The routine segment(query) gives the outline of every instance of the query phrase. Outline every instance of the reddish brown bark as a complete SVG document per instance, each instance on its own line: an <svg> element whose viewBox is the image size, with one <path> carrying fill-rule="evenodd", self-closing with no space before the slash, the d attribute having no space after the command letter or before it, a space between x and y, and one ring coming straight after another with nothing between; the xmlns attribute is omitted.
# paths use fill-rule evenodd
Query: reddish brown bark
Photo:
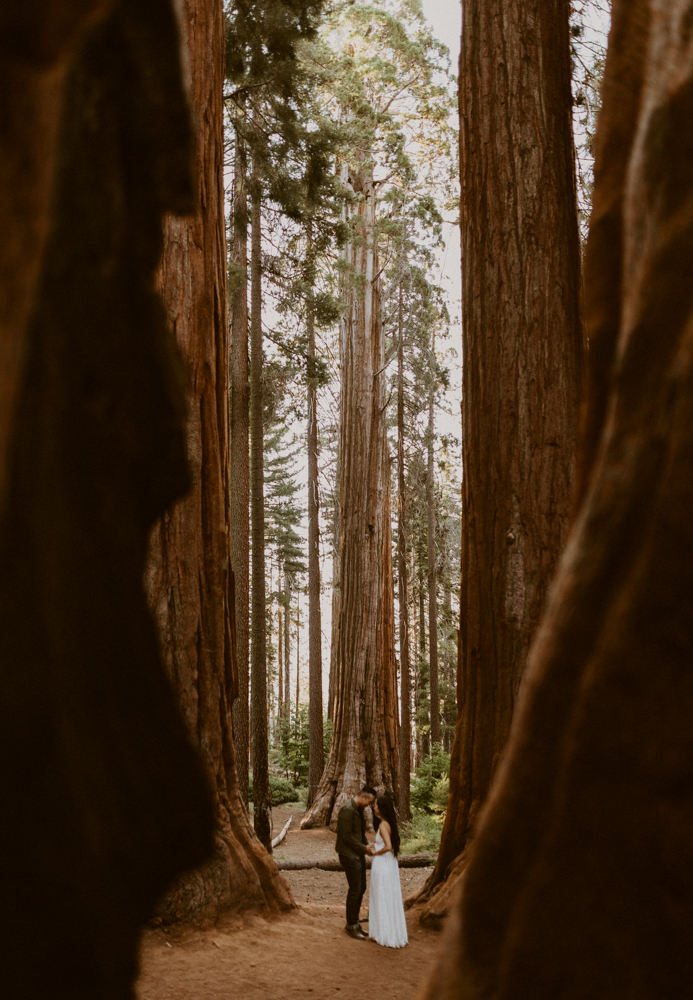
<svg viewBox="0 0 693 1000"><path fill-rule="evenodd" d="M531 639L544 604L547 586L566 540L575 464L580 382L582 377L582 336L579 306L580 265L573 161L568 0L546 2L465 0L463 23L460 84L462 191L463 327L463 496L460 688L461 706L451 764L451 793L437 866L421 897L427 899L468 845L507 738ZM447 908L454 878L430 902L423 916L436 921Z"/></svg>
<svg viewBox="0 0 693 1000"><path fill-rule="evenodd" d="M374 242L375 194L371 176L363 169L350 177L353 188L364 196L358 207L364 244L350 247L348 253L356 272L366 279L362 295L353 291L343 320L340 434L340 506L341 528L340 592L336 658L337 676L332 747L313 806L302 822L304 828L335 823L340 806L366 782L381 790L394 789L398 774L385 737L385 713L392 713L384 701L384 688L395 675L393 623L394 609L384 605L392 600L392 563L389 536L389 466L384 409L384 338L380 324L377 249Z"/></svg>
<svg viewBox="0 0 693 1000"><path fill-rule="evenodd" d="M62 103L64 79L70 56L83 31L111 5L107 0L61 0L33 6L6 4L0 12L0 90L5 95L0 112L0 226L3 235L0 241L0 499L2 498L6 450L23 357L24 329L28 319L48 226L53 180L54 152Z"/></svg>
<svg viewBox="0 0 693 1000"><path fill-rule="evenodd" d="M212 811L200 763L191 747L164 672L141 584L149 527L190 485L184 446L184 404L179 360L153 282L162 243L162 215L191 208L190 129L178 60L179 40L171 4L163 0L146 4L120 3L85 34L66 74L46 249L25 335L25 355L8 451L6 491L0 514L0 774L0 862L3 897L0 974L0 996L18 998L131 1000L137 968L140 932L172 878L208 857L212 847ZM55 16L70 4L3 4L1 43L23 48L7 27L25 19L29 44L61 40ZM17 191L1 188L0 199L20 197L29 211L23 224L33 228L46 207L33 175ZM28 115L27 93L15 86L3 92L2 121L15 123L18 108ZM34 269L34 247L24 259L20 238L10 224L2 234L19 251L12 267ZM46 107L24 120L51 159L50 135L42 132ZM24 84L30 86L31 67L42 73L40 52L28 60ZM37 918L50 928L37 948ZM17 277L3 268L0 281L6 288Z"/></svg>
<svg viewBox="0 0 693 1000"><path fill-rule="evenodd" d="M271 852L271 796L268 775L267 710L266 602L264 480L264 381L263 366L261 230L261 197L259 167L253 162L253 190L251 200L251 300L250 369L251 379L250 402L250 489L252 546L251 637L251 755L253 774L253 823L256 834L267 850Z"/></svg>
<svg viewBox="0 0 693 1000"><path fill-rule="evenodd" d="M322 688L322 637L320 595L319 541L318 444L317 395L313 369L315 354L315 336L312 295L307 302L308 359L308 415L307 438L308 464L308 555L309 645L309 782L307 805L311 806L324 769L323 711Z"/></svg>
<svg viewBox="0 0 693 1000"><path fill-rule="evenodd" d="M437 571L435 489L434 441L435 429L435 331L433 331L431 343L430 380L428 405L427 448L427 467L426 490L427 518L428 605L429 645L430 722L430 744L440 744L440 714L438 644Z"/></svg>
<svg viewBox="0 0 693 1000"><path fill-rule="evenodd" d="M193 473L193 487L189 496L164 518L152 533L147 588L158 626L163 654L192 739L202 754L217 809L216 855L210 864L180 881L164 902L161 914L165 921L183 920L198 923L213 921L222 911L252 909L274 912L292 906L290 891L249 826L237 779L230 707L238 686L234 614L235 600L230 552L228 385L228 327L226 317L226 256L223 199L222 110L223 28L221 4L207 0L186 0L184 24L191 65L190 101L196 125L195 167L197 180L195 210L189 218L168 220L159 280L169 320L188 368L188 451Z"/></svg>
<svg viewBox="0 0 693 1000"><path fill-rule="evenodd" d="M398 525L398 542L397 546L400 670L400 697L401 713L400 736L399 800L399 821L407 821L411 816L410 797L411 745L409 626L408 587L406 553L405 466L404 449L404 353L403 290L400 278L398 309L398 352L397 457L398 490L397 499Z"/></svg>
<svg viewBox="0 0 693 1000"><path fill-rule="evenodd" d="M450 928L450 951L427 994L438 1000L461 996L521 1000L542 995L567 1000L685 996L693 989L693 967L687 942L693 919L693 854L690 838L693 687L690 666L693 653L692 573L693 561L693 297L689 274L693 237L692 143L688 124L693 113L692 3L650 4L643 0L618 0L614 3L595 171L595 205L586 264L588 328L619 334L595 356L588 407L603 414L600 429L585 425L586 489L533 651L514 734L472 849L456 928ZM623 270L612 270L612 255L621 255Z"/></svg>
<svg viewBox="0 0 693 1000"><path fill-rule="evenodd" d="M244 803L248 805L249 765L249 658L250 654L249 617L250 574L249 567L249 412L250 400L249 377L247 280L247 226L246 157L242 138L237 133L236 137L231 257L234 263L233 282L230 292L231 320L230 365L231 420L230 462L233 478L230 507L231 529L231 550L236 581L236 622L238 673L238 695L233 704L233 726L239 783Z"/></svg>

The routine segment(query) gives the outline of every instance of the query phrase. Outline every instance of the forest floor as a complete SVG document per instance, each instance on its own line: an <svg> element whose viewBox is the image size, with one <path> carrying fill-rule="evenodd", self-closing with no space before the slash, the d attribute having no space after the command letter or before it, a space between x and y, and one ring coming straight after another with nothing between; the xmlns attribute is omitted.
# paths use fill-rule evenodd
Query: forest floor
<svg viewBox="0 0 693 1000"><path fill-rule="evenodd" d="M142 971L137 990L137 1000L230 1000L235 997L251 1000L278 1000L303 996L315 1000L371 1000L375 996L384 1000L413 1000L435 961L440 934L421 927L414 913L407 912L410 945L403 949L390 949L352 939L344 932L347 882L343 872L308 871L284 872L299 909L278 919L225 917L212 931L171 934L151 930L145 937L142 952ZM335 835L326 829L300 831L299 826L304 807L292 804L273 809L274 833L278 834L291 814L294 818L287 837L275 852L275 859L333 860ZM402 869L402 891L405 898L421 885L432 869ZM362 918L367 915L368 897L366 893L361 913Z"/></svg>

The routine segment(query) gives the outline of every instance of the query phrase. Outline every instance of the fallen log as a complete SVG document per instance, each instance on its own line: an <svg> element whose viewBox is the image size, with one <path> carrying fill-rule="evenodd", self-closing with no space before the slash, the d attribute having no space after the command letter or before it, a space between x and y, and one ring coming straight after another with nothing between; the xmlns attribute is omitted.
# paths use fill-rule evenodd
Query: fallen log
<svg viewBox="0 0 693 1000"><path fill-rule="evenodd" d="M328 860L324 861L314 860L276 860L279 871L294 871L315 869L325 871L344 871L338 860ZM415 868L433 866L436 860L437 854L417 854L415 855L401 855L398 859L400 868ZM367 857L367 867L371 866L372 859Z"/></svg>
<svg viewBox="0 0 693 1000"><path fill-rule="evenodd" d="M290 816L289 819L278 836L272 839L271 844L273 848L277 846L282 842L285 837L292 822L293 816Z"/></svg>

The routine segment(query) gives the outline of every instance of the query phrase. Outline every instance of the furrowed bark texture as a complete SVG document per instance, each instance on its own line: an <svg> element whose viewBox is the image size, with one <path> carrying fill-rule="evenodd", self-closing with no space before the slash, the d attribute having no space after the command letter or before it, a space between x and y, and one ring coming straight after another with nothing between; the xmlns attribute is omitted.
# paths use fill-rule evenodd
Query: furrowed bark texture
<svg viewBox="0 0 693 1000"><path fill-rule="evenodd" d="M231 257L236 265L230 296L231 316L230 371L231 405L230 428L230 466L233 471L233 486L230 499L231 549L235 579L236 646L238 666L238 695L232 704L233 726L239 785L244 803L248 806L249 762L249 659L250 651L249 628L249 541L250 533L249 510L249 412L250 400L249 377L247 280L247 226L246 159L241 137L236 138Z"/></svg>
<svg viewBox="0 0 693 1000"><path fill-rule="evenodd" d="M427 542L428 590L429 656L430 700L430 736L432 744L439 744L441 739L440 728L440 710L437 624L438 620L437 597L437 571L434 450L435 420L435 331L432 331L431 362L427 440L427 477L426 488L427 510Z"/></svg>
<svg viewBox="0 0 693 1000"><path fill-rule="evenodd" d="M398 521L398 542L397 546L399 625L401 722L400 729L399 812L399 822L407 821L411 815L410 797L411 741L409 626L408 588L406 554L405 462L404 439L404 362L403 311L403 287L400 279L398 311L398 393L397 416L398 440L397 453L398 491L397 499Z"/></svg>
<svg viewBox="0 0 693 1000"><path fill-rule="evenodd" d="M55 149L55 178L44 262L35 290L9 447L4 501L0 517L0 789L3 806L0 847L3 905L0 920L0 996L20 999L132 1000L141 931L173 876L210 856L214 817L199 760L191 747L161 661L141 582L150 525L190 486L184 446L184 395L180 362L154 285L165 211L186 212L191 206L190 129L179 65L179 42L173 11L165 0L140 5L124 0L83 36L65 76L64 105ZM62 46L65 38L53 16L87 10L87 4L4 5L0 17L2 44ZM49 108L40 108L32 118L27 93L14 87L3 94L2 116L25 113L24 127L37 133L50 160L50 135L41 131ZM0 197L17 196L30 209L25 223L37 235L46 206L41 192L3 190ZM2 240L16 240L16 266L35 269L34 247L25 258L21 238L8 225ZM42 52L27 58L27 78L45 69ZM6 34L8 20L21 27L26 11L27 36ZM37 920L50 929L37 947Z"/></svg>
<svg viewBox="0 0 693 1000"><path fill-rule="evenodd" d="M271 853L271 796L268 773L267 714L266 600L264 506L264 429L263 416L264 394L262 314L261 217L261 198L259 188L259 171L254 163L253 168L254 187L251 200L251 308L250 475L252 554L251 643L251 749L253 776L254 830L265 848Z"/></svg>
<svg viewBox="0 0 693 1000"><path fill-rule="evenodd" d="M371 178L363 170L349 177L354 190L365 195L358 207L365 244L348 248L355 272L365 277L363 294L352 293L342 326L342 376L340 430L340 483L341 541L339 618L336 655L337 681L335 690L334 729L329 757L313 806L302 822L302 828L335 824L340 806L366 782L381 790L396 788L397 771L386 733L385 714L390 714L385 689L396 690L394 652L394 608L386 606L393 601L391 550L389 544L389 464L384 416L384 338L380 324L377 252L373 243L375 197Z"/></svg>
<svg viewBox="0 0 693 1000"><path fill-rule="evenodd" d="M308 551L309 595L309 769L308 807L312 803L324 769L322 683L322 640L320 594L318 463L317 392L313 372L309 370L307 446L308 456ZM312 298L307 302L308 350L309 366L315 355L315 336Z"/></svg>
<svg viewBox="0 0 693 1000"><path fill-rule="evenodd" d="M192 739L202 754L217 811L216 853L210 864L181 880L163 902L160 915L164 922L184 921L202 925L214 921L219 913L230 910L278 911L292 906L289 890L249 826L237 779L230 704L238 689L233 578L230 555L228 385L229 352L226 301L226 256L223 199L222 86L223 29L221 4L207 0L186 0L184 23L192 76L190 99L195 126L196 209L189 218L168 220L159 279L168 317L189 371L188 406L188 451L193 473L192 493L158 524L151 536L147 589L156 618L164 657Z"/></svg>
<svg viewBox="0 0 693 1000"><path fill-rule="evenodd" d="M5 96L0 113L0 225L3 236L0 242L0 500L3 493L5 458L15 401L21 377L25 326L28 320L48 228L53 183L54 153L62 104L63 86L70 57L81 35L90 23L112 5L104 0L61 0L50 4L39 4L40 12L24 5L7 4L0 13L0 88Z"/></svg>
<svg viewBox="0 0 693 1000"><path fill-rule="evenodd" d="M615 321L618 332L591 381L589 405L604 414L595 450L593 428L582 442L593 458L584 495L535 645L511 741L474 844L448 952L426 995L440 1000L459 996L522 1000L541 996L565 1000L641 1000L688 995L693 988L693 966L688 940L693 921L693 849L689 833L693 811L693 672L693 523L693 288L689 276L693 239L693 53L691 49L692 2L615 1L595 167L595 203L586 267L589 329L609 333ZM612 271L612 255L622 255L622 271ZM618 155L623 140L629 155Z"/></svg>
<svg viewBox="0 0 693 1000"><path fill-rule="evenodd" d="M530 642L544 604L547 586L566 541L575 465L582 350L579 298L580 267L572 143L568 0L465 0L460 65L463 298L463 511L460 676L461 708L451 762L451 794L436 870L418 899L425 901L467 847L506 741ZM455 878L429 902L423 918L437 921L447 909Z"/></svg>
<svg viewBox="0 0 693 1000"><path fill-rule="evenodd" d="M284 682L285 714L286 720L290 719L291 700L290 681L290 589L290 580L287 572L285 570L284 575L284 593L286 596L286 602L284 612L284 647L285 677Z"/></svg>

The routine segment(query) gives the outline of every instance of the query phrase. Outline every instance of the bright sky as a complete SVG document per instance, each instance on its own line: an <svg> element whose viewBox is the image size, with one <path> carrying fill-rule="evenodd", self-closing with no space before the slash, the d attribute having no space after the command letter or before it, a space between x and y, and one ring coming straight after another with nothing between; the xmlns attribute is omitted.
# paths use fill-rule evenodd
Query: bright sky
<svg viewBox="0 0 693 1000"><path fill-rule="evenodd" d="M422 0L424 15L431 26L435 36L449 48L451 56L453 70L456 74L460 47L461 23L461 0Z"/></svg>

